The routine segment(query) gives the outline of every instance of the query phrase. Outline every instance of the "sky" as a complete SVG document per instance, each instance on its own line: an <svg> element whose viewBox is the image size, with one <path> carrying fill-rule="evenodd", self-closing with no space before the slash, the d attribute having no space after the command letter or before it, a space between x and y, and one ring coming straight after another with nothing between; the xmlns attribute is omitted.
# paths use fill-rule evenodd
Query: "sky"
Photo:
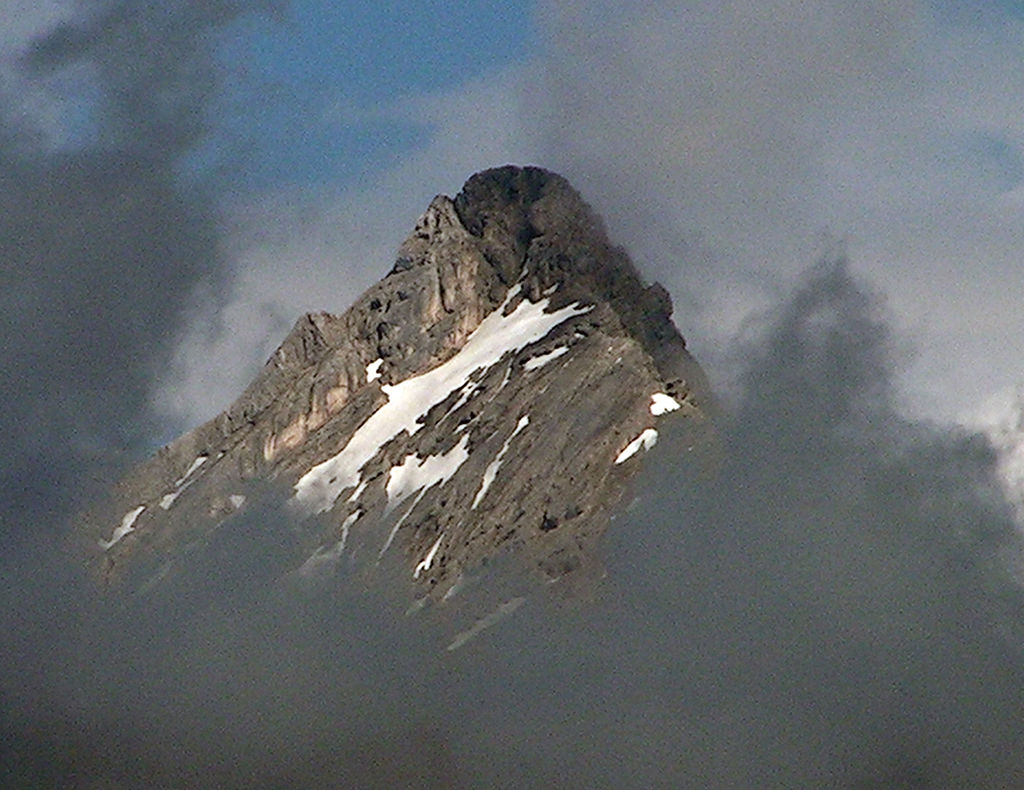
<svg viewBox="0 0 1024 790"><path fill-rule="evenodd" d="M1024 280L1018 275L1024 169L1024 9L1012 2L671 2L400 3L376 10L345 3L182 0L0 1L6 25L0 44L0 395L4 632L1 702L29 717L25 728L0 720L27 754L89 757L97 773L143 769L148 751L189 735L180 771L267 752L304 776L362 746L401 768L401 755L430 755L441 787L457 762L467 786L488 785L489 769L555 787L588 770L612 787L716 767L702 786L772 786L760 772L777 759L776 786L998 786L1021 776L1021 675L1019 552L1011 508L996 484L996 458L985 441L951 425L1024 380ZM76 608L79 591L57 571L17 561L59 544L66 520L124 468L229 404L305 310L341 311L390 268L396 248L435 193L454 194L473 171L507 162L542 165L565 175L596 209L647 279L662 281L675 299L675 320L730 410L722 429L729 459L718 484L696 493L658 477L636 517L645 537L608 545L610 586L590 620L538 617L460 662L455 672L370 602L354 608L285 603L295 622L283 627L279 601L230 596L202 614L92 620ZM203 737L250 746L225 758L203 752ZM359 627L365 644L330 638ZM342 746L322 737L344 719ZM126 762L105 744L124 736Z"/></svg>
<svg viewBox="0 0 1024 790"><path fill-rule="evenodd" d="M394 249L434 193L453 194L472 171L506 162L541 164L566 175L606 219L613 239L626 246L648 278L663 281L676 300L678 325L724 388L731 375L727 350L758 312L792 288L798 274L837 247L885 298L907 347L903 385L908 412L941 420L964 419L986 398L1020 382L1024 327L1016 256L1021 240L1022 117L1018 106L1022 21L1019 6L959 3L823 3L811 11L796 3L640 3L540 3L512 8L507 3L423 4L371 14L336 5L299 4L228 48L231 64L246 63L249 82L233 99L243 108L219 129L227 140L251 139L233 186L232 284L212 324L209 305L199 307L178 347L178 367L154 394L165 415L193 422L220 410L299 313L308 309L342 310L388 267Z"/></svg>
<svg viewBox="0 0 1024 790"><path fill-rule="evenodd" d="M646 278L663 282L674 296L678 325L723 392L735 374L729 351L768 305L792 288L798 274L838 248L885 299L905 346L900 388L907 413L945 421L968 419L985 400L1024 381L1020 360L1024 326L1016 254L1021 241L1022 120L1019 59L1024 15L1015 3L823 3L810 10L797 3L644 3L623 8L613 3L407 3L375 9L307 0L293 3L223 3L223 17L192 20L207 26L210 90L201 97L204 128L170 155L177 187L210 201L209 216L216 220L216 260L200 263L176 285L158 332L166 355L149 374L148 413L163 422L156 444L217 413L238 394L299 315L309 310L341 311L388 269L395 250L434 193L453 194L475 170L508 162L538 164L565 174L605 218L613 239L628 248ZM103 143L101 79L88 52L32 75L16 59L37 35L80 12L74 3L7 3L15 25L2 45L17 118L50 154L77 154Z"/></svg>

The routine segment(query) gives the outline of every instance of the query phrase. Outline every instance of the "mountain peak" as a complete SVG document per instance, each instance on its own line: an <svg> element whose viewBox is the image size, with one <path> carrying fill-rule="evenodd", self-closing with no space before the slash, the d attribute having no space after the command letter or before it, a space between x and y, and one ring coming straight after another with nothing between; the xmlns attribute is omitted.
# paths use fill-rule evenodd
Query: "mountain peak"
<svg viewBox="0 0 1024 790"><path fill-rule="evenodd" d="M645 286L625 252L609 243L601 222L564 178L539 168L505 166L471 176L456 197L436 196L401 246L391 271L340 316L314 312L302 316L250 386L224 413L173 442L119 485L113 505L82 529L106 578L143 586L154 584L233 533L258 506L289 515L288 546L269 572L314 576L389 563L405 567L413 584L441 597L451 595L465 577L498 555L513 554L550 581L590 563L591 550L665 419L705 426L709 396L704 376L672 322L670 298L660 285Z"/></svg>

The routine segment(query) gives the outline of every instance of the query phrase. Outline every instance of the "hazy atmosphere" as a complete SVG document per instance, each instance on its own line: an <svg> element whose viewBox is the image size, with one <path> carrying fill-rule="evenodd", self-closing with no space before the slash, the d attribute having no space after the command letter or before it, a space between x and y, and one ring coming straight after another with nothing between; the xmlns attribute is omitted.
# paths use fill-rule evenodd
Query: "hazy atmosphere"
<svg viewBox="0 0 1024 790"><path fill-rule="evenodd" d="M3 349L0 535L5 639L0 647L0 723L12 786L52 786L77 773L85 786L320 786L330 776L353 786L423 786L1002 787L1024 783L1024 624L1019 529L991 445L962 427L1024 380L1024 283L1018 258L1024 231L1024 13L1016 3L923 2L721 3L395 3L379 8L316 1L0 2L0 257ZM64 549L72 515L131 465L229 404L305 310L341 311L390 269L396 249L435 193L454 194L471 172L508 162L540 165L565 175L601 215L646 279L663 282L675 301L675 321L724 402L722 468L716 477L692 476L671 436L659 444L643 495L608 534L605 581L587 602L537 595L472 650L445 656L426 621L409 620L388 596L302 595L267 585L253 563L284 527L280 513L262 513L232 575L198 580L209 600L195 612L162 600L143 612L111 599L94 602Z"/></svg>

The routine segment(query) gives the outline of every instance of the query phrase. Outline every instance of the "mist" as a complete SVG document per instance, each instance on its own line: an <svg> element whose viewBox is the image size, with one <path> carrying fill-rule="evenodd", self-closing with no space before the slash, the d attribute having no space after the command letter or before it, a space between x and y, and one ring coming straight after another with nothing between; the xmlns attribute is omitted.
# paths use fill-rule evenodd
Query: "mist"
<svg viewBox="0 0 1024 790"><path fill-rule="evenodd" d="M893 309L892 322L916 349L897 376L907 413L948 421L961 419L987 396L1021 379L1019 286L1021 142L1024 122L1019 103L1022 21L1005 6L923 0L912 2L827 0L811 6L786 0L763 2L644 2L640 8L595 0L538 3L536 17L546 56L529 81L538 100L526 107L543 131L539 160L569 178L606 220L611 236L673 294L684 334L705 366L729 365L718 358L754 314L779 301L808 264L842 242L855 270L884 292Z"/></svg>
<svg viewBox="0 0 1024 790"><path fill-rule="evenodd" d="M114 470L152 448L159 425L148 405L154 375L168 362L186 308L199 284L220 290L230 272L223 252L220 199L224 186L214 167L199 168L189 159L213 143L212 114L221 98L222 70L216 58L216 35L256 4L181 2L155 4L120 2L83 3L19 51L6 54L0 74L0 264L3 280L0 308L4 354L0 391L5 405L0 426L5 439L0 464L5 500L0 516L0 539L6 544L56 537L51 527L95 493Z"/></svg>
<svg viewBox="0 0 1024 790"><path fill-rule="evenodd" d="M407 103L403 111L437 127L437 143L354 194L279 194L241 200L231 193L232 146L215 138L226 76L215 43L256 5L184 2L82 4L5 66L0 109L0 263L5 363L0 371L3 577L0 662L0 784L19 787L532 787L1000 787L1024 785L1024 643L1019 530L997 480L995 452L980 435L906 417L899 372L907 366L906 287L889 303L855 273L884 271L886 250L852 239L850 261L835 255L804 273L823 225L843 233L876 197L873 178L847 184L862 200L828 202L812 176L823 149L796 117L848 130L902 103L905 42L937 41L919 15L879 2L862 16L827 3L809 27L785 24L787 3L766 7L765 68L751 84L734 62L714 57L715 43L744 41L742 14L698 12L708 43L694 55L684 21L667 5L595 32L590 19L619 17L604 3L539 8L551 57L543 64ZM667 282L697 357L716 356L733 383L723 394L718 468L696 464L686 429L666 430L603 544L604 580L585 591L568 582L528 590L522 606L456 650L447 649L469 624L493 611L487 576L452 602L409 614L407 580L337 576L313 588L279 576L294 526L271 492L176 585L161 592L101 592L62 549L76 508L102 494L121 469L150 452L163 432L224 406L295 316L290 309L340 308L385 270L402 231L436 191L453 192L470 171L505 159L540 161L572 178L649 275ZM922 177L877 211L936 225ZM842 165L887 135L882 123L827 150ZM991 236L995 263L984 280L1004 283L1013 237ZM730 102L690 102L715 68ZM844 53L844 69L814 71L821 50ZM274 216L282 238L238 239ZM944 228L967 248L985 223ZM836 16L851 15L845 33L814 39ZM850 95L847 65L876 90ZM885 282L887 293L920 269L905 264ZM929 157L919 151L897 160L903 176ZM896 113L896 128L908 130L920 105ZM513 561L501 581L523 593ZM938 52L972 50L960 38ZM865 50L878 28L890 34Z"/></svg>
<svg viewBox="0 0 1024 790"><path fill-rule="evenodd" d="M284 513L268 505L242 521L178 587L163 594L99 594L59 573L19 579L4 625L16 642L5 645L3 695L8 713L5 765L11 783L45 785L73 775L85 786L264 787L307 785L465 787L1005 787L1024 779L1024 634L1020 590L1012 575L1020 560L1019 534L996 479L994 453L982 438L900 418L892 404L897 349L880 299L852 277L844 260L831 260L811 269L788 298L764 315L757 341L746 347L742 394L722 418L720 468L695 463L684 422L665 435L646 462L632 502L615 520L603 544L604 580L587 592L560 584L532 590L517 611L456 650L445 649L478 606L471 588L464 599L407 614L407 583L384 572L372 579L339 575L313 587L271 577L290 525Z"/></svg>

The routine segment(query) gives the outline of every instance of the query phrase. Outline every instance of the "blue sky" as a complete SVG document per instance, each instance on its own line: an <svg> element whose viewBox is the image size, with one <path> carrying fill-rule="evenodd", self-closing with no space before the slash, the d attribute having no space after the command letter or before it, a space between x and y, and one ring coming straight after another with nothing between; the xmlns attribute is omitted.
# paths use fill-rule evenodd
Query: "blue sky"
<svg viewBox="0 0 1024 790"><path fill-rule="evenodd" d="M238 85L249 90L233 98L243 111L225 119L225 134L232 139L253 138L256 144L244 182L251 187L311 182L341 185L389 164L425 142L427 131L413 120L389 117L386 109L409 95L440 90L527 60L534 46L529 5L483 0L455 4L436 0L369 5L349 2L327 3L316 0L298 0L272 21L258 20L239 25L224 47L223 58L229 68L243 63L248 77Z"/></svg>

